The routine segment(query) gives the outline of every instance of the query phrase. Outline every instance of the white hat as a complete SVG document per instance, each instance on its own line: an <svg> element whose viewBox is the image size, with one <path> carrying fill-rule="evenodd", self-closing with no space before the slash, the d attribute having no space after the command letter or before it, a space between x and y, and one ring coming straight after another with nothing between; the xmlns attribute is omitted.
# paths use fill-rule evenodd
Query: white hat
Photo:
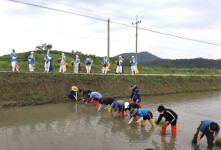
<svg viewBox="0 0 221 150"><path fill-rule="evenodd" d="M122 58L122 56L119 56L119 58Z"/></svg>
<svg viewBox="0 0 221 150"><path fill-rule="evenodd" d="M32 50L31 54L35 53L33 52Z"/></svg>
<svg viewBox="0 0 221 150"><path fill-rule="evenodd" d="M131 57L134 58L134 56Z"/></svg>
<svg viewBox="0 0 221 150"><path fill-rule="evenodd" d="M64 53L61 54L64 55Z"/></svg>
<svg viewBox="0 0 221 150"><path fill-rule="evenodd" d="M124 105L125 109L129 108L129 102L125 102Z"/></svg>
<svg viewBox="0 0 221 150"><path fill-rule="evenodd" d="M77 54L76 57L79 57Z"/></svg>

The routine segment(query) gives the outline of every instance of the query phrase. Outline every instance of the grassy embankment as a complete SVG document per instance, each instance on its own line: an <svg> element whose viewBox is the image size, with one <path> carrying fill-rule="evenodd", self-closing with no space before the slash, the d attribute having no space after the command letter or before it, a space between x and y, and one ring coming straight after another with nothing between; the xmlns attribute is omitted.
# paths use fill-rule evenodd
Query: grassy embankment
<svg viewBox="0 0 221 150"><path fill-rule="evenodd" d="M67 93L72 85L76 85L80 88L88 88L94 91L98 91L103 94L104 97L113 97L117 98L122 97L130 97L131 92L128 85L135 84L139 86L142 95L150 95L169 94L174 93L195 92L199 91L220 90L221 88L221 76L142 76L130 75L126 76L122 75L99 75L93 74L89 75L85 74L69 74L47 73L22 73L2 72L0 75L0 94L1 92L0 101L0 108L6 107L10 107L32 105L44 104L49 103L53 103L68 102Z"/></svg>
<svg viewBox="0 0 221 150"><path fill-rule="evenodd" d="M221 75L221 71L220 70L208 69L196 69L198 68L192 69L181 69L169 68L171 69L165 68L149 68L139 65L138 66L139 70L141 74L178 74L199 75ZM81 73L85 73L86 71L84 61L86 57L86 55L77 53L73 53L63 52L66 54L68 66L67 67L69 73L73 73L74 69L69 63L75 59L75 55L78 54L81 60L82 69ZM44 72L44 61L43 57L46 53L46 51L35 51L34 56L35 54L36 58L35 72ZM29 72L28 65L27 57L30 55L30 51L25 53L20 53L19 56L19 63L20 69L19 67L20 72ZM11 71L11 66L10 59L11 59L9 55L5 55L0 57L0 71ZM101 66L102 57L91 56L94 62L92 66L92 71L95 73L101 73L102 65ZM57 61L61 56L62 51L51 51L51 52L53 59L53 64L54 70L51 72L58 72L59 70L59 65ZM116 67L116 63L115 65L116 58L110 58L111 63L110 72L111 73L115 73ZM129 59L125 59L125 66L124 73L129 73L130 75L130 66Z"/></svg>

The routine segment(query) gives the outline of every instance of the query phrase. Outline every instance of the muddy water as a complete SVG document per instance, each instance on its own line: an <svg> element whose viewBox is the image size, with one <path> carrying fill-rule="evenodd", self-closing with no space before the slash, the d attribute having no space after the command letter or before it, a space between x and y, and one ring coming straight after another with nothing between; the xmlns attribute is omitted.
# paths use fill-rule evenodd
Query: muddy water
<svg viewBox="0 0 221 150"><path fill-rule="evenodd" d="M156 150L193 150L195 146L191 144L191 140L201 120L210 119L215 121L221 125L221 92L208 92L204 93L198 93L147 97L143 98L143 104L144 108L148 108L153 112L155 120L159 115L156 110L158 105L162 104L169 108L172 108L179 115L178 124L178 133L177 137L171 137L170 127L169 127L165 136L160 135L160 126L153 129L147 121L145 127L140 127L140 125L127 125L129 118L115 118L105 110L98 112L94 106L90 105L85 105L81 102L74 103L76 102L62 104L16 108L0 110L0 150L135 150L143 150L147 148L153 148ZM202 139L201 150L207 150L206 138ZM221 148L215 147L214 150L220 150Z"/></svg>

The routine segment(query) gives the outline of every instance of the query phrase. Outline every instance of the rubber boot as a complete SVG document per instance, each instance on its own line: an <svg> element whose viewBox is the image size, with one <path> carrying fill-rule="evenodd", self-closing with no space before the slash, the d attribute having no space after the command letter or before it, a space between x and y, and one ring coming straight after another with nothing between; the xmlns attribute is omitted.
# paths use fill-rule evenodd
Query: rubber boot
<svg viewBox="0 0 221 150"><path fill-rule="evenodd" d="M136 115L135 117L135 121L138 121L139 120L139 116Z"/></svg>
<svg viewBox="0 0 221 150"><path fill-rule="evenodd" d="M110 106L107 108L108 112L112 112L112 107Z"/></svg>
<svg viewBox="0 0 221 150"><path fill-rule="evenodd" d="M122 114L121 113L120 109L119 111L118 109L118 115Z"/></svg>
<svg viewBox="0 0 221 150"><path fill-rule="evenodd" d="M139 102L138 103L139 108L143 108L142 104L143 103Z"/></svg>
<svg viewBox="0 0 221 150"><path fill-rule="evenodd" d="M142 120L141 122L141 126L145 126L145 124L146 120Z"/></svg>
<svg viewBox="0 0 221 150"><path fill-rule="evenodd" d="M172 125L171 127L172 135L175 136L176 136L177 132L177 130L176 125Z"/></svg>
<svg viewBox="0 0 221 150"><path fill-rule="evenodd" d="M121 113L122 118L123 117L125 117L125 114L123 110Z"/></svg>
<svg viewBox="0 0 221 150"><path fill-rule="evenodd" d="M166 129L168 125L162 125L161 134L165 134L166 133Z"/></svg>
<svg viewBox="0 0 221 150"><path fill-rule="evenodd" d="M152 119L150 119L149 122L152 126L152 127L156 127L155 121Z"/></svg>

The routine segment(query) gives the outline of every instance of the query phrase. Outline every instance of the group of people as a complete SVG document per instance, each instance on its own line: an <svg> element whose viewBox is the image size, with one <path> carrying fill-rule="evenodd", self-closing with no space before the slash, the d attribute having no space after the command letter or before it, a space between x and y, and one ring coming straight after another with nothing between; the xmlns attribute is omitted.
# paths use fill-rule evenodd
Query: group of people
<svg viewBox="0 0 221 150"><path fill-rule="evenodd" d="M45 62L44 67L44 71L46 72L50 72L53 70L52 63L52 55L50 54L50 50L48 50L46 55L44 57ZM11 59L12 71L19 71L19 67L18 60L19 56L18 53L16 53L14 49L13 49L10 55ZM57 62L60 64L59 71L60 72L65 73L63 72L67 72L67 59L64 53L62 53L60 58L59 58ZM124 72L124 59L122 56L118 56L120 57L116 60L117 69L116 67L116 73L119 74L123 74ZM34 52L31 52L27 59L28 60L29 70L30 72L34 72L35 68L36 57L34 56ZM81 61L78 55L77 54L75 60L71 62L71 64L74 68L74 73L78 73L82 70L81 65ZM110 60L105 56L101 62L102 66L102 73L106 75L109 70L110 66ZM92 68L93 60L88 54L87 57L84 61L86 69L86 73L88 74L92 73ZM131 67L131 72L132 74L136 74L139 72L137 68L137 62L134 56L132 56L130 61Z"/></svg>
<svg viewBox="0 0 221 150"><path fill-rule="evenodd" d="M119 74L123 74L124 72L124 65L125 67L124 62L124 58L121 56L120 55L117 61L116 59L116 66L117 64L116 73ZM130 62L131 69L130 67L130 69L132 74L136 74L139 73L137 66L137 61L134 56L132 56Z"/></svg>
<svg viewBox="0 0 221 150"><path fill-rule="evenodd" d="M143 107L141 103L141 98L139 90L137 86L133 84L130 88L132 91L130 102L127 102L123 100L116 100L112 98L103 98L102 94L98 92L92 91L88 89L79 89L75 86L72 86L72 89L68 92L68 97L72 99L79 100L78 94L82 94L81 98L87 105L91 103L98 107L98 112L102 108L102 104L107 106L103 109L107 109L109 113L110 112L113 111L113 115L116 116L122 117L129 116L130 118L128 124L131 124L132 122L137 123L141 122L141 126L145 126L145 121L148 120L152 127L156 127L159 124L161 124L161 134L165 134L168 126L171 125L171 130L172 136L176 136L177 134L177 125L178 115L171 109L166 108L162 105L160 105L157 109L160 115L159 116L156 122L154 121L152 112L148 109ZM208 147L209 148L213 148L214 144L218 137L218 134L220 129L219 125L215 122L210 120L206 120L202 121L197 129L197 131L194 135L192 142L193 143L197 144L196 149L200 148L199 147L201 138L205 135L207 139ZM165 118L163 122L162 119Z"/></svg>

